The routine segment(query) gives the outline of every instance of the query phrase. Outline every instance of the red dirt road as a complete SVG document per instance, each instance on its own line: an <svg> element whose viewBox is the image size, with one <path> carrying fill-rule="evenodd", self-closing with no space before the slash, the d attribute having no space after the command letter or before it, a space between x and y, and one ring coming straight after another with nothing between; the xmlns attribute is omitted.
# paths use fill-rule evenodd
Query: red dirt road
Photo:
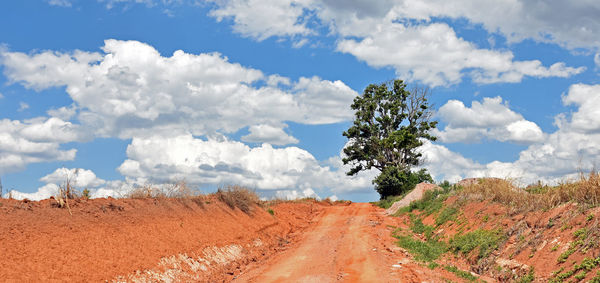
<svg viewBox="0 0 600 283"><path fill-rule="evenodd" d="M383 210L366 203L354 203L349 206L337 206L327 207L315 226L307 231L296 244L293 248L278 254L267 261L253 266L233 282L394 282L428 282L444 281L425 267L412 262L397 248L393 246L393 240L390 236L389 219L383 215Z"/></svg>

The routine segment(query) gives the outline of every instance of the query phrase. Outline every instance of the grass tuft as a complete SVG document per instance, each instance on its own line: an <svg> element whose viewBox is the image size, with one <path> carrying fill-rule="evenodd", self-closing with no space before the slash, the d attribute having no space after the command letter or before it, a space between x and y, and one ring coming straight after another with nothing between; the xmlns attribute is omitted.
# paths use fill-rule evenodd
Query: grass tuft
<svg viewBox="0 0 600 283"><path fill-rule="evenodd" d="M218 199L228 205L232 209L236 207L245 213L249 214L251 211L253 206L259 203L259 198L257 194L253 191L241 186L233 185L235 186L229 186L225 188L221 188L215 193Z"/></svg>

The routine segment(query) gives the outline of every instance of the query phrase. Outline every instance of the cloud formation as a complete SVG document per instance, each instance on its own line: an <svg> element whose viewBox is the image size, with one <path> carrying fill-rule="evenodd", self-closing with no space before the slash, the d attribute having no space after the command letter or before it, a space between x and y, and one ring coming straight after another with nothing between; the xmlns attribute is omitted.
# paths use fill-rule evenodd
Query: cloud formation
<svg viewBox="0 0 600 283"><path fill-rule="evenodd" d="M0 55L5 74L10 81L37 90L64 86L75 105L54 110L50 114L59 117L67 117L75 115L80 124L94 131L98 137L118 137L123 139L146 135L191 133L195 135L211 135L218 132L233 133L245 127L252 127L255 133L248 137L257 142L273 141L273 136L265 136L264 140L259 139L265 130L265 125L282 125L284 120L306 124L323 124L344 121L352 116L349 106L357 93L340 81L327 81L317 77L301 78L295 82L277 75L266 76L260 71L229 62L227 58L218 53L190 54L178 50L170 57L163 57L152 46L136 41L105 40L104 54L80 51L61 53L49 51L33 54L3 51ZM280 144L294 142L293 136L276 142Z"/></svg>
<svg viewBox="0 0 600 283"><path fill-rule="evenodd" d="M64 150L59 147L63 143L73 141L85 140L85 136L77 125L62 120L58 118L48 118L41 117L23 121L4 119L0 121L0 174L18 171L24 169L26 165L32 163L52 161L58 160L63 161L73 160L77 151L73 149Z"/></svg>
<svg viewBox="0 0 600 283"><path fill-rule="evenodd" d="M443 131L436 129L432 132L439 138L441 142L450 143L458 142L467 143L475 143L480 142L484 139L521 144L529 144L543 141L545 137L544 134L537 124L527 120L521 115L509 109L508 103L504 103L501 97L483 98L483 102L473 101L470 108L465 106L461 101L455 100L450 100L438 110L437 115L446 125Z"/></svg>

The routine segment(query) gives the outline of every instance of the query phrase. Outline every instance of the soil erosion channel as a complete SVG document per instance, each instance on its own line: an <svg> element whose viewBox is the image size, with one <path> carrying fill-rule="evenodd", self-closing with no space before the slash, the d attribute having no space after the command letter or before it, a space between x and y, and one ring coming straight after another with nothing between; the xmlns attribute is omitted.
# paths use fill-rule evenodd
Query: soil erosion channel
<svg viewBox="0 0 600 283"><path fill-rule="evenodd" d="M278 254L267 261L252 266L233 282L332 282L336 281L357 282L399 282L417 282L434 279L432 274L427 274L423 267L407 260L405 255L399 252L393 245L393 241L381 210L367 203L354 203L349 206L335 206L327 207L324 213L313 228L305 232L299 241L291 248ZM405 263L400 266L398 262Z"/></svg>

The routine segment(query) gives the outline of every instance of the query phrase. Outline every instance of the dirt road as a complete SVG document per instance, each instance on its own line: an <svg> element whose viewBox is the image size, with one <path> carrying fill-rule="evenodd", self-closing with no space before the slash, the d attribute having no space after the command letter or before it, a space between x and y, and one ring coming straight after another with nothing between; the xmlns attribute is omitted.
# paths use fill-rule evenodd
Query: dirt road
<svg viewBox="0 0 600 283"><path fill-rule="evenodd" d="M291 248L262 263L258 263L238 277L234 282L333 282L337 281L348 282L420 282L427 281L432 282L443 281L425 267L410 261L404 253L394 246L390 233L391 228L383 215L384 211L367 203L354 203L349 206L336 206L328 207L313 228L305 233L300 241Z"/></svg>

